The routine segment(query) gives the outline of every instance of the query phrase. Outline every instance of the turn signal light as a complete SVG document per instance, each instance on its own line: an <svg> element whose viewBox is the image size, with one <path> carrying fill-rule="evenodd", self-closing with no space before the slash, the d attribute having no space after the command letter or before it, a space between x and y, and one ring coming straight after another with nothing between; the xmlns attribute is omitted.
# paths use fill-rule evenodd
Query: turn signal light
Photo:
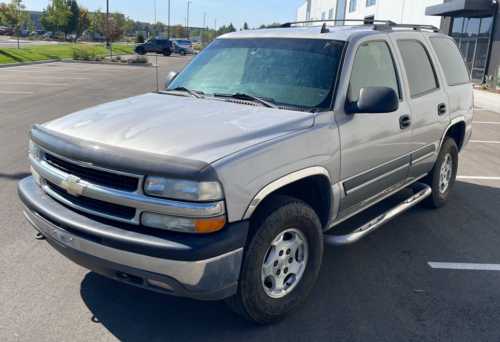
<svg viewBox="0 0 500 342"><path fill-rule="evenodd" d="M226 223L226 219L225 217L221 217L213 220L196 220L195 223L195 227L197 232L201 233L212 232L221 229Z"/></svg>

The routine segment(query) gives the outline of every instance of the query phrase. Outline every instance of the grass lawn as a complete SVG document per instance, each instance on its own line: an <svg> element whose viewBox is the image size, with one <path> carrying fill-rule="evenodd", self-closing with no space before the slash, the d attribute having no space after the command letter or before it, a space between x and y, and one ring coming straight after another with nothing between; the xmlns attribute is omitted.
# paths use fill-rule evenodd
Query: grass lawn
<svg viewBox="0 0 500 342"><path fill-rule="evenodd" d="M16 48L0 48L0 64L46 60L65 58L72 58L72 49L79 48L81 44L63 44L59 45L48 45L27 47L23 47L19 50ZM129 53L133 53L133 45L129 45L113 44L113 54ZM89 45L89 50L95 49L97 54L97 55L110 55L110 51L106 49L104 45Z"/></svg>

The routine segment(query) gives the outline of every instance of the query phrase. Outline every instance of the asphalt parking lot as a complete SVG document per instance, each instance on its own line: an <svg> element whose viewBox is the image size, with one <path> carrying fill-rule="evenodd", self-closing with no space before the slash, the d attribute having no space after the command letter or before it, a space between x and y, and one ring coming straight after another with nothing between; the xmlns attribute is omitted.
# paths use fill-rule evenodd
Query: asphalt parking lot
<svg viewBox="0 0 500 342"><path fill-rule="evenodd" d="M205 302L162 295L110 280L80 267L64 258L45 242L34 240L35 231L24 218L16 192L17 181L29 175L27 156L28 142L27 134L33 123L42 123L91 106L156 90L155 68L149 67L56 63L0 69L0 341L13 341L253 341L500 341L500 114L477 108L474 119L472 140L460 155L459 174L451 201L438 211L417 206L404 213L356 244L343 247L325 247L322 267L316 284L306 304L287 320L271 326L259 326L245 321L231 311L221 302ZM192 57L158 57L160 87L169 70L180 70ZM399 194L381 204L373 211L405 197ZM362 216L343 224L355 227Z"/></svg>

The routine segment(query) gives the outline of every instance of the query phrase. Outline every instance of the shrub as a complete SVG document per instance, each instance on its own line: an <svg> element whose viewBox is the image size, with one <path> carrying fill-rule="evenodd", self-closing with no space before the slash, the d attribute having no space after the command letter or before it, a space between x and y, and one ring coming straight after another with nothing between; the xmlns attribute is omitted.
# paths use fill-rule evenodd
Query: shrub
<svg viewBox="0 0 500 342"><path fill-rule="evenodd" d="M484 82L481 86L481 89L485 90L489 89L490 85L488 83L488 77L486 76L485 75Z"/></svg>
<svg viewBox="0 0 500 342"><path fill-rule="evenodd" d="M139 44L140 43L144 43L145 40L143 34L140 32L138 32L135 39L135 42Z"/></svg>
<svg viewBox="0 0 500 342"><path fill-rule="evenodd" d="M146 56L137 56L131 61L134 63L148 63L149 60L148 59Z"/></svg>
<svg viewBox="0 0 500 342"><path fill-rule="evenodd" d="M123 58L121 56L117 56L114 58L118 61L119 61Z"/></svg>
<svg viewBox="0 0 500 342"><path fill-rule="evenodd" d="M85 60L90 61L99 60L97 59L98 57L95 48L91 49L90 50L87 44L84 44L72 50L72 58L75 60Z"/></svg>

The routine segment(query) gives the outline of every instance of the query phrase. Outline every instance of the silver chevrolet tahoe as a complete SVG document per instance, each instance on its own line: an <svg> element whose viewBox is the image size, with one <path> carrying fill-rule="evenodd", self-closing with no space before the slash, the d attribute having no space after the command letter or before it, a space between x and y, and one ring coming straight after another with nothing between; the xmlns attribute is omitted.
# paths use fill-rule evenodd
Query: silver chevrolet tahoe
<svg viewBox="0 0 500 342"><path fill-rule="evenodd" d="M19 182L18 191L28 221L51 246L75 263L118 281L170 295L209 300L224 299L231 308L249 320L261 323L274 323L293 313L309 295L321 266L323 245L343 245L355 242L401 212L420 202L437 209L449 200L457 173L458 153L470 139L473 110L473 92L467 67L454 41L434 27L379 22L355 26L319 26L293 22L275 28L237 32L218 37L180 72L170 72L164 90L101 105L31 128L28 157L33 175ZM348 233L337 233L338 224L405 188L412 197Z"/></svg>

